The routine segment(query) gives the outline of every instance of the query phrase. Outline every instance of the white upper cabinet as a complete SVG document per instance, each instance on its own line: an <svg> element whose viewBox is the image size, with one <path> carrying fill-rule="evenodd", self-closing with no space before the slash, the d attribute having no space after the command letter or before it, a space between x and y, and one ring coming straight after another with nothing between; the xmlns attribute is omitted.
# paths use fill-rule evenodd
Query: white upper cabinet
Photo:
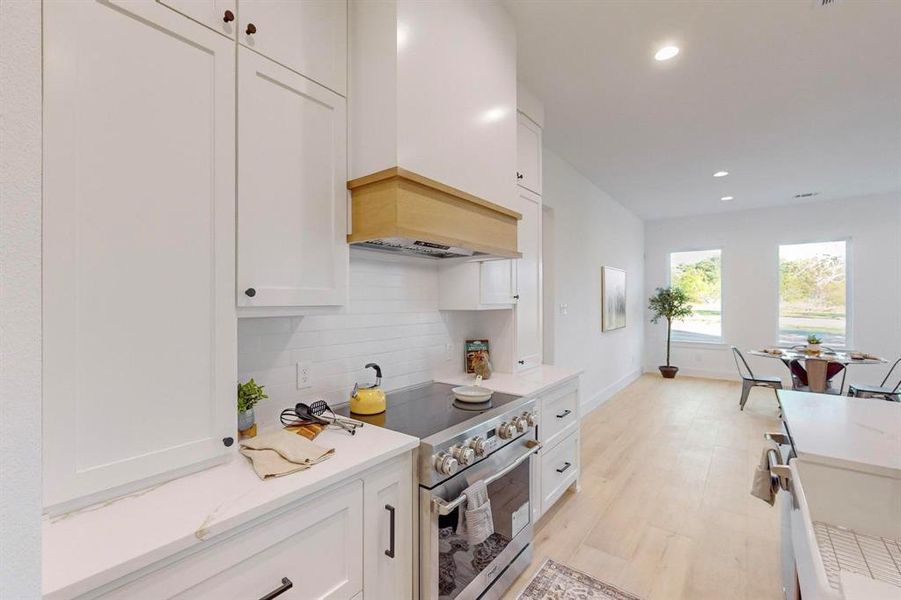
<svg viewBox="0 0 901 600"><path fill-rule="evenodd" d="M517 134L517 165L516 180L519 185L538 194L541 194L541 128L528 117L522 113L518 113Z"/></svg>
<svg viewBox="0 0 901 600"><path fill-rule="evenodd" d="M230 38L234 40L237 29L236 5L237 0L157 0L157 1L190 18Z"/></svg>
<svg viewBox="0 0 901 600"><path fill-rule="evenodd" d="M513 260L496 260L480 262L480 302L484 305L511 305L516 302L517 297L516 284L516 269L517 261Z"/></svg>
<svg viewBox="0 0 901 600"><path fill-rule="evenodd" d="M204 462L228 452L222 440L235 435L236 334L234 297L235 157L235 45L228 38L155 2L45 2L44 6L43 385L44 505L55 506Z"/></svg>
<svg viewBox="0 0 901 600"><path fill-rule="evenodd" d="M243 45L254 50L344 96L347 92L347 0L239 0L238 40Z"/></svg>
<svg viewBox="0 0 901 600"><path fill-rule="evenodd" d="M299 307L344 305L347 300L349 250L346 240L347 196L346 183L346 107L343 97L248 49L239 46L238 55L238 277L237 300L239 307Z"/></svg>
<svg viewBox="0 0 901 600"><path fill-rule="evenodd" d="M439 266L439 310L486 310L511 309L516 301L516 260L494 260L488 261L459 262Z"/></svg>
<svg viewBox="0 0 901 600"><path fill-rule="evenodd" d="M520 187L518 211L523 217L519 224L518 239L522 257L517 260L517 302L515 314L516 328L516 369L521 370L541 364L542 336L541 315L542 311L541 254L541 197Z"/></svg>

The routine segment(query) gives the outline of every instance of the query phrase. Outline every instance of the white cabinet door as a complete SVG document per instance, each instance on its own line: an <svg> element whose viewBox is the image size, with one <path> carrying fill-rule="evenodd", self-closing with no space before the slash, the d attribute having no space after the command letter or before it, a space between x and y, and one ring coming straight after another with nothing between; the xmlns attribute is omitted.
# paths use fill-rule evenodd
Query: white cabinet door
<svg viewBox="0 0 901 600"><path fill-rule="evenodd" d="M305 76L342 95L346 95L347 49L347 0L239 0L239 38L240 43Z"/></svg>
<svg viewBox="0 0 901 600"><path fill-rule="evenodd" d="M409 600L412 596L413 562L412 515L412 456L408 453L384 468L368 474L364 481L365 528L364 539L364 596L376 600Z"/></svg>
<svg viewBox="0 0 901 600"><path fill-rule="evenodd" d="M516 262L512 260L496 260L494 261L484 261L480 263L480 303L484 305L510 305L516 302Z"/></svg>
<svg viewBox="0 0 901 600"><path fill-rule="evenodd" d="M279 600L351 600L363 589L363 486L358 479L334 490L264 518L246 530L220 541L210 540L211 546L100 596L101 600L254 600L292 584L279 596Z"/></svg>
<svg viewBox="0 0 901 600"><path fill-rule="evenodd" d="M192 465L226 453L222 438L235 435L236 332L234 298L234 68L234 42L155 2L55 2L44 3L43 392L44 501L48 507Z"/></svg>
<svg viewBox="0 0 901 600"><path fill-rule="evenodd" d="M541 195L541 128L524 114L518 112L517 143L517 184Z"/></svg>
<svg viewBox="0 0 901 600"><path fill-rule="evenodd" d="M249 50L238 47L238 303L240 307L294 307L346 304L349 252L346 237L347 196L346 187L346 109L343 97Z"/></svg>
<svg viewBox="0 0 901 600"><path fill-rule="evenodd" d="M518 298L515 311L516 327L516 368L520 370L538 366L541 362L542 338L541 319L541 198L525 189L519 188L517 210L524 216L519 224L518 235L519 249L523 256L517 261L517 273L516 277Z"/></svg>
<svg viewBox="0 0 901 600"><path fill-rule="evenodd" d="M188 17L197 21L234 40L237 28L236 0L156 0L159 2Z"/></svg>

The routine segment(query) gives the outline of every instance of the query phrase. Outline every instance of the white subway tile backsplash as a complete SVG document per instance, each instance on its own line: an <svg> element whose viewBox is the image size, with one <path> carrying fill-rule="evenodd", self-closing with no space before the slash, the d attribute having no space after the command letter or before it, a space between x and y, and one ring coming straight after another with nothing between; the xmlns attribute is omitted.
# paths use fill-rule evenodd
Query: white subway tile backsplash
<svg viewBox="0 0 901 600"><path fill-rule="evenodd" d="M383 388L390 390L429 381L441 370L446 370L445 345L453 340L446 321L438 310L438 280L436 263L421 261L388 261L380 258L353 254L350 265L350 303L338 314L297 317L241 318L238 325L238 371L241 382L251 378L265 386L270 398L256 408L258 422L264 426L276 423L281 410L300 401L323 399L334 405L346 402L354 382L369 382L375 374L362 367L369 362L377 362L383 369ZM296 390L296 362L307 361L312 363L312 388Z"/></svg>

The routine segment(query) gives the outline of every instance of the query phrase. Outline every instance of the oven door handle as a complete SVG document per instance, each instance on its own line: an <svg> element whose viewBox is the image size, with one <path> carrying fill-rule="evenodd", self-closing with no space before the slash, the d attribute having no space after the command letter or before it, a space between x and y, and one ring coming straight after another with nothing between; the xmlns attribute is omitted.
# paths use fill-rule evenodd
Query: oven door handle
<svg viewBox="0 0 901 600"><path fill-rule="evenodd" d="M542 448L542 442L534 442L525 453L520 456L502 470L485 479L484 481L486 485L490 484L511 472L531 456ZM449 502L437 497L432 499L433 508L437 511L439 515L447 515L467 500L467 496L464 492L454 500Z"/></svg>

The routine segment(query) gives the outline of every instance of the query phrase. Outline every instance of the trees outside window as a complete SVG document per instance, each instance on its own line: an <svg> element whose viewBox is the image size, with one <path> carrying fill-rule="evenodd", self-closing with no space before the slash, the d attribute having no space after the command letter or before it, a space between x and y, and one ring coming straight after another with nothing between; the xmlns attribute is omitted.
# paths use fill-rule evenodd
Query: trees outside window
<svg viewBox="0 0 901 600"><path fill-rule="evenodd" d="M779 323L779 342L792 345L805 343L808 336L817 335L825 346L845 346L847 341L847 268L846 259L847 243L842 241L779 245L780 300Z"/></svg>
<svg viewBox="0 0 901 600"><path fill-rule="evenodd" d="M682 290L689 298L692 308L692 314L687 318L673 322L672 340L677 341L685 341L718 343L722 341L722 270L721 249L670 253L670 278L671 286Z"/></svg>

